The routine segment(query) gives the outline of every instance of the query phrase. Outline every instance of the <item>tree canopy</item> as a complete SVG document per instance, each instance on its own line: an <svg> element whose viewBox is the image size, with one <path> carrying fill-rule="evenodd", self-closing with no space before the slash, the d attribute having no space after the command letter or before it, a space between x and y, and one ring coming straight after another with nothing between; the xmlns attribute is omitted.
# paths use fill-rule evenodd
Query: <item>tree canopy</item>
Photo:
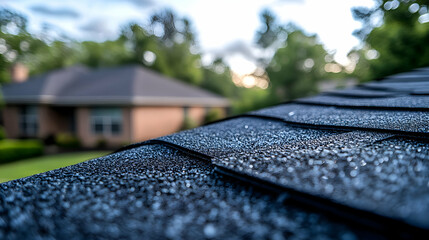
<svg viewBox="0 0 429 240"><path fill-rule="evenodd" d="M354 18L363 22L363 27L354 33L364 42L363 48L352 51L350 55L359 60L356 67L355 74L363 80L367 80L380 78L389 75L410 70L414 68L429 66L429 47L427 43L429 42L429 18L428 9L429 1L425 0L404 0L384 1L377 0L375 7L371 9L365 8L357 8L353 9Z"/></svg>
<svg viewBox="0 0 429 240"><path fill-rule="evenodd" d="M32 75L77 64L82 64L93 68L106 67L127 64L140 64L163 74L203 88L229 98L233 105L232 113L239 113L264 107L274 103L308 95L317 92L317 84L320 79L333 76L326 73L324 67L333 60L326 61L326 57L330 55L318 41L316 35L311 35L291 24L280 24L273 13L267 9L261 13L261 27L255 34L255 43L262 50L272 54L264 54L260 56L258 69L246 76L239 76L241 84L237 84L237 76L220 57L208 65L202 66L201 56L195 31L191 21L185 17L181 17L169 9L153 13L146 25L139 23L129 23L123 27L117 39L103 42L85 41L81 42L65 37L58 38L52 37L47 34L32 34L27 31L27 21L24 16L6 9L0 9L0 83L10 81L9 70L11 65L16 62L21 62L28 66ZM260 83L249 86L242 84L244 78Z"/></svg>
<svg viewBox="0 0 429 240"><path fill-rule="evenodd" d="M267 68L267 72L271 82L272 87L271 88L278 100L283 101L290 100L312 94L317 93L317 82L323 79L325 72L324 68L325 62L325 56L328 54L322 45L317 41L317 37L314 35L306 35L302 30L296 29L292 29L288 31L287 38L282 47L277 50Z"/></svg>

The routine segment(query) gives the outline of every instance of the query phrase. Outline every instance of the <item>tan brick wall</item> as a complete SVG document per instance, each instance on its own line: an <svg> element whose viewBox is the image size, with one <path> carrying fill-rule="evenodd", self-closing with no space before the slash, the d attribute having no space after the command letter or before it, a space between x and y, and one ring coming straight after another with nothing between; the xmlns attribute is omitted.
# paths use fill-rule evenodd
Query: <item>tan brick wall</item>
<svg viewBox="0 0 429 240"><path fill-rule="evenodd" d="M91 116L90 114L91 108L76 108L76 129L77 135L81 142L84 147L94 147L100 139L106 140L108 145L117 147L118 146L132 142L130 131L130 121L131 123L130 114L130 108L122 108L122 133L119 135L106 136L95 134L91 129Z"/></svg>
<svg viewBox="0 0 429 240"><path fill-rule="evenodd" d="M137 142L146 140L170 134L175 132L181 129L183 122L184 116L184 112L182 107L134 107L132 111L132 126L133 130L132 135L133 142Z"/></svg>
<svg viewBox="0 0 429 240"><path fill-rule="evenodd" d="M3 108L3 117L4 129L6 133L7 138L16 138L20 136L19 121L19 107L7 106Z"/></svg>

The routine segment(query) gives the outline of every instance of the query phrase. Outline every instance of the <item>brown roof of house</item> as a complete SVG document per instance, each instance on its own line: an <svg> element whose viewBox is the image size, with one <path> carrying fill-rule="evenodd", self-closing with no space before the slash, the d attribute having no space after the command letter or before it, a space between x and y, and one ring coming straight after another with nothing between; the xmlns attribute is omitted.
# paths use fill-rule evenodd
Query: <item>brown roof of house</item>
<svg viewBox="0 0 429 240"><path fill-rule="evenodd" d="M38 76L34 77L23 83L13 83L3 87L3 94L5 102L18 104L41 103L57 105L148 105L154 106L189 105L220 106L229 106L228 100L224 98L209 92L168 77L163 76L153 71L137 65L119 66L117 67L92 70L82 66L76 66L64 69L54 71Z"/></svg>

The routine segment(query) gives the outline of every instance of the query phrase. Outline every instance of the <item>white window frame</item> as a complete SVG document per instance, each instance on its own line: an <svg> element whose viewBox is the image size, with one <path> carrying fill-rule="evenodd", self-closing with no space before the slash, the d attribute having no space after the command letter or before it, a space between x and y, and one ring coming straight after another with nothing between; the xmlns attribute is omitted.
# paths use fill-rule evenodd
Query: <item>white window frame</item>
<svg viewBox="0 0 429 240"><path fill-rule="evenodd" d="M121 108L92 108L90 114L90 124L91 132L96 135L111 136L118 136L122 134L123 128L123 112ZM116 133L113 129L113 124L118 124L119 129ZM97 123L102 125L102 131L97 131L96 127ZM110 114L109 111L114 112L118 111L118 114Z"/></svg>
<svg viewBox="0 0 429 240"><path fill-rule="evenodd" d="M38 119L39 111L38 107L34 106L23 106L20 110L19 123L20 133L25 136L29 136L33 137L38 135L39 128L39 124Z"/></svg>

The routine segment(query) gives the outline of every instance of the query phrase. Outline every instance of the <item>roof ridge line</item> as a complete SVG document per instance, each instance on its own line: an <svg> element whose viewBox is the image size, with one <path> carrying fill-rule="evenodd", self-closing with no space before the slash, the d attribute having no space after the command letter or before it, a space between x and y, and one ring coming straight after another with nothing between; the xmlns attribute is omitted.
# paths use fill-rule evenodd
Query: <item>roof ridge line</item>
<svg viewBox="0 0 429 240"><path fill-rule="evenodd" d="M350 126L340 126L317 124L297 122L292 121L283 119L284 118L258 114L246 113L244 114L238 115L230 117L207 123L201 126L206 126L238 118L247 117L262 119L275 121L279 122L283 122L295 127L308 128L312 129L325 130L333 130L354 131L358 130L363 131L369 131L387 133L404 136L416 138L420 138L427 139L429 138L429 133L419 132L410 132L398 130L394 130L375 128L356 127ZM282 105L281 103L277 105ZM277 106L276 104L272 106Z"/></svg>
<svg viewBox="0 0 429 240"><path fill-rule="evenodd" d="M201 160L208 161L212 164L211 159L214 157L193 150L181 146L167 141L156 139L153 139L149 140L138 143L131 144L123 147L111 153L112 154L136 148L143 146L152 145L157 145L157 144L166 146L180 151L185 154L190 156L195 157Z"/></svg>
<svg viewBox="0 0 429 240"><path fill-rule="evenodd" d="M253 114L249 113L247 114L239 115L242 117L254 117L262 119L267 119L279 121L289 124L293 126L301 127L305 127L313 129L326 130L345 130L343 131L351 130L355 130L368 131L388 133L392 134L409 136L412 137L416 137L429 138L429 133L419 132L410 132L399 130L376 128L357 127L351 126L339 126L320 124L307 123L297 122L292 121L283 119L283 118L264 115L258 114Z"/></svg>
<svg viewBox="0 0 429 240"><path fill-rule="evenodd" d="M344 105L332 104L324 103L308 102L304 100L297 99L297 100L292 101L292 103L314 106L321 106L332 107L348 109L365 109L372 110L391 111L393 110L398 111L429 111L429 106L428 108L416 107L399 107L379 106L358 106Z"/></svg>

